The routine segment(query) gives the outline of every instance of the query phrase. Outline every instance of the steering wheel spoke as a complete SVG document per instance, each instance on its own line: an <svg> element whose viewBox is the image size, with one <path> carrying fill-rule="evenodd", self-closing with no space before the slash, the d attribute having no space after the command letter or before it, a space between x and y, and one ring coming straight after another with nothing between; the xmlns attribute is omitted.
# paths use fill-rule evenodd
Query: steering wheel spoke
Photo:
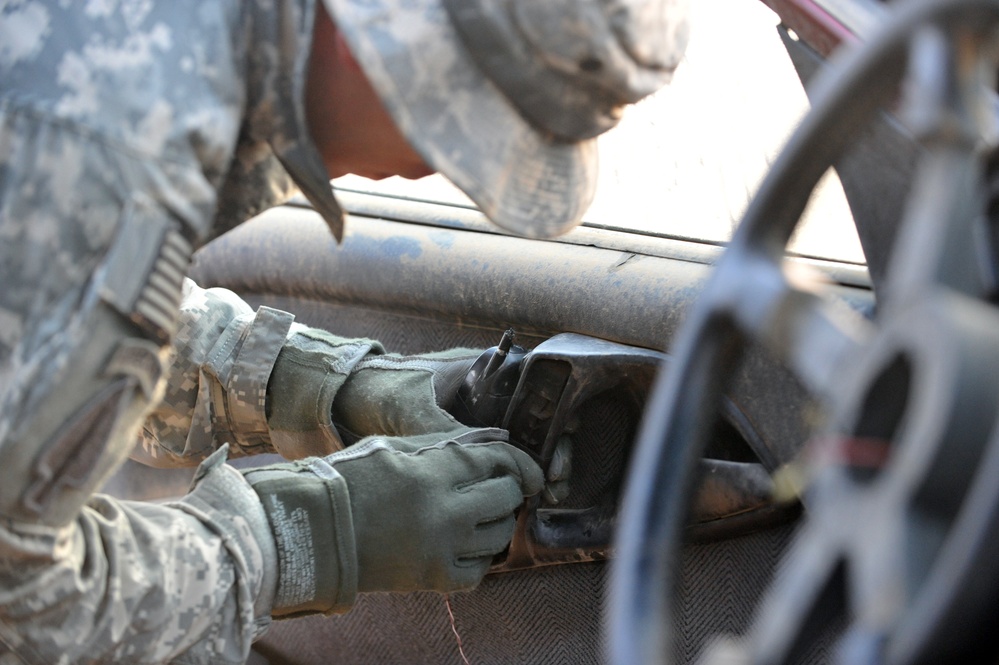
<svg viewBox="0 0 999 665"><path fill-rule="evenodd" d="M800 292L792 311L786 318L790 323L774 338L781 343L779 350L785 361L813 395L829 400L835 396L844 369L849 367L851 360L859 356L873 334L874 326L844 305L819 299L813 295Z"/></svg>
<svg viewBox="0 0 999 665"><path fill-rule="evenodd" d="M713 275L704 297L714 303L713 316L730 320L745 338L760 343L789 368L816 397L826 398L833 393L841 371L858 354L872 336L875 328L873 323L844 303L823 295L826 281L817 273L801 263L772 261L758 252L732 253L724 258Z"/></svg>

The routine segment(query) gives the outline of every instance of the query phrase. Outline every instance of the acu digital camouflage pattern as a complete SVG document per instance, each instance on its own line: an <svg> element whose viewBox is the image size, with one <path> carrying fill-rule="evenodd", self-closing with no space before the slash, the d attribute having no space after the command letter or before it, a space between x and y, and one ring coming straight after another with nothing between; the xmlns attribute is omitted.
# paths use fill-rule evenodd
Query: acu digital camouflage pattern
<svg viewBox="0 0 999 665"><path fill-rule="evenodd" d="M498 226L527 237L550 237L566 232L579 223L594 197L597 174L597 145L592 138L617 124L624 106L637 101L668 83L686 47L689 22L688 0L323 0L350 44L351 50L402 132L430 166L450 179Z"/></svg>
<svg viewBox="0 0 999 665"><path fill-rule="evenodd" d="M430 166L443 174L471 198L490 220L508 230L530 237L549 237L568 231L578 224L594 196L597 171L597 147L592 141L574 142L553 141L525 123L512 105L476 67L450 24L443 6L420 0L324 0L332 16L342 17L340 28L349 42L352 51L399 128Z"/></svg>
<svg viewBox="0 0 999 665"><path fill-rule="evenodd" d="M258 499L240 475L215 457L201 469L197 488L170 506L123 502L90 494L131 450L144 417L165 392L166 398L147 427L140 456L167 464L197 462L221 442L213 427L224 420L223 432L246 431L230 441L249 452L267 447L263 411L266 377L292 326L289 316L267 309L255 314L231 294L185 286L183 316L176 320L183 270L191 249L302 187L339 234L340 216L315 147L306 139L303 107L304 74L315 8L313 0L0 0L0 470L0 663L136 662L241 663L268 622L276 580L274 545ZM177 370L165 389L164 369L171 349L165 343L176 329ZM217 400L231 401L233 408L223 414Z"/></svg>
<svg viewBox="0 0 999 665"><path fill-rule="evenodd" d="M0 0L0 484L0 663L140 662L241 663L269 620L279 588L276 546L259 499L240 474L224 463L227 442L236 455L274 449L276 442L265 409L267 382L280 352L302 336L289 315L264 308L255 313L231 293L201 289L181 279L191 252L201 244L301 189L340 238L343 215L333 198L319 154L308 138L302 101L316 0ZM489 82L466 65L456 36L441 31L447 22L442 9L400 0L391 3L326 1L340 21L374 28L375 39L351 39L358 58L408 136L431 131L442 140L432 161L499 222L508 210L520 221L511 226L531 235L556 232L579 218L591 193L594 146L554 143L512 123L508 107L475 103ZM136 504L92 494L142 438L137 457L163 466L204 461L192 492L174 504ZM386 7L427 38L419 44L423 64L439 59L436 70L421 70L392 29L380 30ZM374 53L380 48L400 55L394 64L412 72L405 88L396 89ZM472 118L486 122L485 143L464 151L479 127ZM410 103L426 115L406 119L398 110ZM549 158L528 164L518 158L537 149ZM361 358L352 352L345 373Z"/></svg>

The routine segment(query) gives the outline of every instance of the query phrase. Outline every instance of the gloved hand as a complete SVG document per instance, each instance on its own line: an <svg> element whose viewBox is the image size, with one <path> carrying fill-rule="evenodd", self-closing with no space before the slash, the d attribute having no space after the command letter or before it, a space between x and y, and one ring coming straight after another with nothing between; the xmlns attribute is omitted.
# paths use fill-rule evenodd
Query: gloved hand
<svg viewBox="0 0 999 665"><path fill-rule="evenodd" d="M436 432L446 432L462 426L446 409L453 403L457 392L472 365L481 354L482 350L459 348L446 351L410 356L370 354L355 367L338 394L332 409L333 419L346 440L376 434L395 436L408 436Z"/></svg>
<svg viewBox="0 0 999 665"><path fill-rule="evenodd" d="M279 560L279 578L273 613L277 616L346 611L352 605L356 592L432 590L446 592L474 587L487 571L493 557L507 546L514 531L514 511L526 497L538 493L545 483L541 471L528 455L504 442L505 431L492 429L469 430L433 444L433 435L400 441L373 436L350 448L324 458L314 458L248 470L242 472L260 498L274 534Z"/></svg>
<svg viewBox="0 0 999 665"><path fill-rule="evenodd" d="M267 388L267 416L272 444L283 456L290 458L334 452L368 435L408 436L433 432L450 432L461 425L444 409L452 402L465 374L482 351L465 349L411 356L387 355L379 344L370 340L342 338L318 329L306 329L289 338L276 360Z"/></svg>

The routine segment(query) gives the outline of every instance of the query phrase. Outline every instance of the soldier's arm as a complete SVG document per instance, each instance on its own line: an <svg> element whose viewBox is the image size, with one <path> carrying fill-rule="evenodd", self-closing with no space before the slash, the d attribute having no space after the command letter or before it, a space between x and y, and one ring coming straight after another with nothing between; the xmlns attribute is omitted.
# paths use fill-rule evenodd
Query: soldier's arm
<svg viewBox="0 0 999 665"><path fill-rule="evenodd" d="M132 451L132 458L151 466L168 467L196 465L222 445L229 444L231 456L278 451L272 443L266 418L266 386L277 356L289 335L301 326L293 324L291 314L264 307L256 311L231 291L219 288L203 289L185 278L177 332L172 342L172 356L164 398L147 419L141 431L140 444Z"/></svg>
<svg viewBox="0 0 999 665"><path fill-rule="evenodd" d="M186 279L165 396L146 420L132 458L152 466L194 466L225 443L233 456L275 451L288 459L327 455L343 447L342 432L349 442L371 434L399 436L449 431L461 425L444 409L481 350L460 349L414 356L387 354L379 343L365 338L344 338L293 322L291 314L261 306L256 312L233 292L220 288L203 289Z"/></svg>
<svg viewBox="0 0 999 665"><path fill-rule="evenodd" d="M154 663L178 662L236 664L245 662L251 643L268 627L276 580L277 554L257 495L230 466L218 464L204 470L198 486L184 499L167 505L122 501L95 494L68 525L54 526L5 520L0 527L0 659L9 652L28 665L83 662Z"/></svg>
<svg viewBox="0 0 999 665"><path fill-rule="evenodd" d="M150 170L131 155L88 140L85 132L7 108L0 115L0 273L0 514L0 661L39 664L83 662L165 662L185 653L186 662L243 662L252 640L269 621L277 574L275 545L258 497L238 473L222 463L203 468L195 490L172 505L133 504L93 495L131 450L144 417L158 400L190 246L173 211L138 188L114 192L115 174L143 174Z"/></svg>
<svg viewBox="0 0 999 665"><path fill-rule="evenodd" d="M194 466L227 443L232 457L272 452L289 459L330 454L344 446L332 421L332 400L356 365L370 353L378 355L385 351L373 340L341 338L294 322L291 314L263 306L255 311L233 292L220 288L204 289L185 278L177 332L174 338L164 397L146 420L131 458L148 465L161 467Z"/></svg>

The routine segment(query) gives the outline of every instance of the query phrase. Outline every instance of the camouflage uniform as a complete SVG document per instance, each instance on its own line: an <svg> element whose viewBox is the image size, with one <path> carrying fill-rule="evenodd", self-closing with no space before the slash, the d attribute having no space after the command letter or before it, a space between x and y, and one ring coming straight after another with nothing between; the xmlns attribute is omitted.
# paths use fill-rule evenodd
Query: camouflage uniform
<svg viewBox="0 0 999 665"><path fill-rule="evenodd" d="M379 363L363 360L374 344L297 328L289 314L266 308L254 312L230 292L200 289L183 278L196 247L300 189L340 238L343 219L305 124L304 88L317 0L0 0L0 663L136 662L240 663L273 615L344 609L359 590L468 589L512 534L514 508L543 485L541 470L498 431L483 430L415 450L375 440L328 459L262 469L252 486L225 461L227 443L239 454L271 450L294 456L325 453L339 445L327 405L338 391L370 394L344 381L369 371L371 387L382 385ZM684 0L634 3L627 0L501 3L484 0L324 0L358 61L402 133L426 161L462 187L499 226L528 235L557 234L577 223L595 188L595 137L617 121L620 108L667 82L685 41ZM203 461L188 496L169 504L128 503L93 494L142 438L138 457L161 466ZM396 480L418 473L419 481L400 483L435 507L394 522L409 548L382 560L391 531L354 528L345 515L381 507L395 485L376 486L383 470ZM447 421L427 372L419 370L411 394ZM433 425L407 406L385 418L411 435ZM464 476L502 461L504 473L472 491ZM287 378L284 368L296 365L313 371L308 386ZM472 511L450 505L460 485ZM327 548L321 557L301 546L306 538ZM364 579L390 568L399 580ZM454 368L474 358L433 359Z"/></svg>
<svg viewBox="0 0 999 665"><path fill-rule="evenodd" d="M136 662L242 663L252 641L268 626L275 590L275 546L257 496L220 453L202 466L190 495L170 504L132 503L92 494L132 449L144 419L160 404L145 430L139 456L159 464L193 463L207 457L223 439L243 453L271 449L263 407L267 378L285 339L296 330L290 315L265 308L255 313L230 292L200 289L183 278L192 249L301 188L338 234L341 221L319 155L307 136L302 101L316 0L0 0L0 470L0 663ZM172 339L176 347L176 368L165 386Z"/></svg>

